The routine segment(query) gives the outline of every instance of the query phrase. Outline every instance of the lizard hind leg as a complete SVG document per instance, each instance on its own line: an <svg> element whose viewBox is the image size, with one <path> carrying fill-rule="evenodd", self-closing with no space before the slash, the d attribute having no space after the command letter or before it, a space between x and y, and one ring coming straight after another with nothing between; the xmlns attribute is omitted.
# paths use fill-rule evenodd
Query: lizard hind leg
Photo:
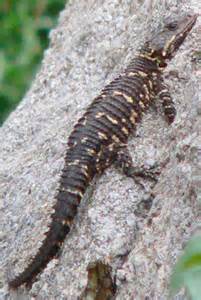
<svg viewBox="0 0 201 300"><path fill-rule="evenodd" d="M139 178L142 178L150 180L155 183L157 182L157 178L160 173L158 169L155 167L147 168L134 166L131 155L126 145L125 145L121 147L120 147L117 153L115 162L114 163L116 167L121 169L123 173L124 174L129 177L133 178L136 183L142 185L139 180Z"/></svg>

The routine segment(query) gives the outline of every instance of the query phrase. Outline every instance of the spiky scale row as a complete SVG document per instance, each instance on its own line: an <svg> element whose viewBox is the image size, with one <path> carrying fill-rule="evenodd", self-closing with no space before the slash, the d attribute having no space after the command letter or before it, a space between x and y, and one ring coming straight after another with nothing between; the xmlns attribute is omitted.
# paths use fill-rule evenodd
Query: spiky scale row
<svg viewBox="0 0 201 300"><path fill-rule="evenodd" d="M97 173L101 173L116 160L121 160L122 167L126 174L135 173L132 163L132 160L127 150L124 155L122 150L127 142L129 136L132 131L140 121L144 113L153 102L157 93L163 102L164 109L169 123L173 121L175 114L173 103L170 96L165 90L166 87L163 82L161 75L161 68L166 66L165 59L170 58L173 52L177 49L193 26L196 20L196 16L192 16L181 20L179 29L172 33L172 26L167 30L162 31L159 35L159 42L154 39L143 48L139 54L129 65L124 72L103 89L100 96L96 97L82 118L80 118L69 138L68 145L68 149L65 158L65 166L61 175L59 190L56 196L56 202L52 216L52 221L46 237L32 262L24 271L9 282L10 287L15 288L24 283L31 284L35 277L57 253L66 235L69 231L78 206L85 191L92 179ZM164 44L164 31L166 35L166 41ZM173 43L177 43L175 47Z"/></svg>

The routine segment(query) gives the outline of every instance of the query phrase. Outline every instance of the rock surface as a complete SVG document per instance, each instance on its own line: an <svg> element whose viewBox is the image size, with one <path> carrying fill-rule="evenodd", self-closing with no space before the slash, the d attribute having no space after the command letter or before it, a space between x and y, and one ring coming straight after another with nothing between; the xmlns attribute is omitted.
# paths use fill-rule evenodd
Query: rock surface
<svg viewBox="0 0 201 300"><path fill-rule="evenodd" d="M87 269L91 263L102 262L105 272L111 271L109 278L116 278L115 299L167 299L169 279L173 265L188 240L201 226L200 210L201 192L200 163L201 141L201 64L196 55L200 50L201 40L201 17L175 58L169 65L165 73L166 80L170 86L177 108L177 119L169 128L161 116L153 108L144 118L142 123L138 128L136 137L130 139L129 146L136 164L151 166L156 162L162 165L162 171L157 184L152 191L149 182L144 182L146 191L129 179L120 174L112 167L94 184L93 191L87 194L82 203L72 229L64 244L60 257L50 262L30 291L22 288L15 292L8 291L6 282L8 272L12 274L24 269L35 254L44 236L48 223L65 151L67 139L74 124L103 86L121 70L133 56L137 48L157 25L169 14L193 11L201 14L201 2L197 0L164 1L148 0L143 1L119 0L96 1L92 0L79 1L72 0L60 16L58 27L50 33L50 47L45 52L41 68L29 91L19 106L10 116L0 130L0 254L0 299L93 299L87 292L88 273ZM186 299L181 292L177 299ZM151 191L156 197L150 196Z"/></svg>

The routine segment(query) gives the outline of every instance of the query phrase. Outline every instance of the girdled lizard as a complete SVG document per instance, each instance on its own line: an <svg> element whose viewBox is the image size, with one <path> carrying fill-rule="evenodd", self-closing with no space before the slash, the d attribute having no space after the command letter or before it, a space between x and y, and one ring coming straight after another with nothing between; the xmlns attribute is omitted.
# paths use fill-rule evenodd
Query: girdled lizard
<svg viewBox="0 0 201 300"><path fill-rule="evenodd" d="M144 113L154 102L157 96L162 105L164 113L168 123L171 124L174 120L176 112L173 102L168 89L162 78L162 72L166 65L167 60L171 59L194 25L198 15L186 15L179 19L166 22L162 30L145 43L136 56L121 74L105 87L103 89L99 96L94 99L87 109L83 116L78 121L68 140L68 148L65 157L65 165L62 171L59 187L56 197L56 203L53 208L50 226L45 238L36 255L24 271L9 281L9 287L16 288L24 283L30 285L39 273L45 268L47 264L58 252L66 236L70 230L73 219L76 214L78 206L89 184L96 174L100 174L109 166L114 162L119 162L125 174L133 176L142 174L133 166L131 157L126 147L126 144L129 136L141 120Z"/></svg>

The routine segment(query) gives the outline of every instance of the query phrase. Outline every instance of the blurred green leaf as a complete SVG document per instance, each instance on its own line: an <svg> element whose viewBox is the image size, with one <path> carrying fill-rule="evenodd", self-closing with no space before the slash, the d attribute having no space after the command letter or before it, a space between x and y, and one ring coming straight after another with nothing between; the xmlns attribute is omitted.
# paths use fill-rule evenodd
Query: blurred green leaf
<svg viewBox="0 0 201 300"><path fill-rule="evenodd" d="M64 5L66 4L66 0L34 0L30 1L24 0L1 0L0 3L0 83L0 125L3 122L11 110L14 109L22 98L25 92L30 85L36 71L40 63L44 49L48 46L48 37L49 31L56 23L59 11L63 9Z"/></svg>
<svg viewBox="0 0 201 300"><path fill-rule="evenodd" d="M188 293L192 300L200 300L201 298L201 236L192 239L187 245L183 254L179 259L175 266L171 279L171 290L172 294L177 292L181 287L185 287Z"/></svg>

